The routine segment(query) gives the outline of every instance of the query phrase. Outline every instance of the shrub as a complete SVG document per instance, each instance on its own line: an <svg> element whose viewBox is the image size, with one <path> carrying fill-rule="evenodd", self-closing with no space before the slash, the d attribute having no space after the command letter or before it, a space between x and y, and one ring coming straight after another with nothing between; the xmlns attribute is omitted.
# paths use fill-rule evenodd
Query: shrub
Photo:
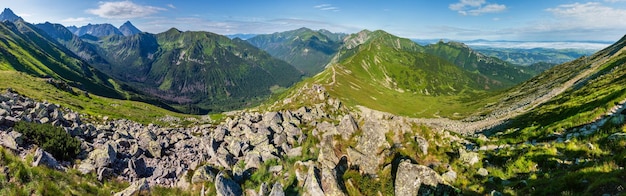
<svg viewBox="0 0 626 196"><path fill-rule="evenodd" d="M48 124L44 124L30 123L21 121L15 125L14 130L24 135L26 141L37 145L54 156L55 158L68 161L73 160L80 151L80 146L81 144L79 140L73 137L61 128Z"/></svg>

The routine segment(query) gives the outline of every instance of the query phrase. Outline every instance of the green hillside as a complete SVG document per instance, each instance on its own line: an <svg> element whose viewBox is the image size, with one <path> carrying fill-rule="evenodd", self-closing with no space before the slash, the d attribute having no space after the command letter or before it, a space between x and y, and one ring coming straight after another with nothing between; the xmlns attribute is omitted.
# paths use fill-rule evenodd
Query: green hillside
<svg viewBox="0 0 626 196"><path fill-rule="evenodd" d="M626 61L626 55L622 52L626 39L623 39L613 45L589 57L584 57L574 61L560 65L542 75L537 79L543 79L537 84L549 84L548 80L553 80L558 77L557 72L576 74L580 78L562 93L546 102L538 106L527 113L512 120L512 128L519 130L511 133L510 137L516 141L521 141L531 139L543 140L550 139L552 134L563 134L564 131L582 127L583 126L595 122L611 111L617 105L623 103L626 98L626 68L624 65ZM516 138L511 136L516 134ZM607 126L611 126L609 122Z"/></svg>
<svg viewBox="0 0 626 196"><path fill-rule="evenodd" d="M326 30L313 31L307 28L301 28L296 30L256 36L247 40L251 44L266 51L273 56L291 64L308 76L312 76L322 71L326 65L335 54L341 45L345 34L340 34L332 33Z"/></svg>
<svg viewBox="0 0 626 196"><path fill-rule="evenodd" d="M144 93L164 100L181 111L196 113L217 112L237 109L258 103L266 98L273 92L290 86L301 78L301 73L286 62L274 58L244 41L239 39L231 40L224 36L206 32L182 32L175 29L171 29L159 34L142 33L131 36L109 36L96 41L87 39L83 40L97 47L98 54L105 59L108 64L94 63L99 69L128 84L139 89Z"/></svg>
<svg viewBox="0 0 626 196"><path fill-rule="evenodd" d="M425 46L425 52L431 54L435 55L447 60L464 69L475 73L479 73L501 83L501 84L495 88L505 88L510 87L525 81L531 78L534 75L528 71L524 70L520 66L516 66L496 58L492 57L486 56L471 49L463 43L453 42L449 42L445 43L441 41L437 43Z"/></svg>
<svg viewBox="0 0 626 196"><path fill-rule="evenodd" d="M371 32L366 30L349 36L344 45L331 62L331 66L311 79L304 82L322 84L331 95L340 99L345 103L352 106L361 105L374 109L412 117L438 117L442 116L456 119L465 117L481 105L474 99L478 96L486 96L489 89L494 89L499 83L479 74L467 71L439 57L423 52L424 48L407 39L397 37L382 31Z"/></svg>

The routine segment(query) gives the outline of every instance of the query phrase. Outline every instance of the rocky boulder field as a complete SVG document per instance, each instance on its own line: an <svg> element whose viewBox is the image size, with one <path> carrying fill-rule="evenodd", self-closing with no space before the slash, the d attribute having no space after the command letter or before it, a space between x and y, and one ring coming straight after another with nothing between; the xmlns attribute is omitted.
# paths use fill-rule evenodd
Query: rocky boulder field
<svg viewBox="0 0 626 196"><path fill-rule="evenodd" d="M442 163L432 160L426 165L422 165L430 155L429 149L450 146L448 141L467 142L446 132L428 131L419 133L415 131L418 125L405 118L371 110L354 112L342 105L340 101L331 98L321 89L311 90L315 104L300 107L294 110L284 110L273 112L258 112L242 111L229 113L223 122L183 128L163 127L151 124L145 125L123 119L94 119L47 102L38 102L9 90L0 96L0 144L23 157L30 153L35 153L37 165L43 165L60 170L76 169L84 174L94 173L99 180L116 179L132 182L132 185L117 195L129 195L155 186L178 187L185 189L196 188L202 183L202 193L215 193L219 195L283 195L288 191L309 195L347 195L349 189L366 190L358 179L345 178L348 173L372 180L380 178L394 185L386 189L397 195L414 195L418 193L458 194L458 190L450 185L456 178L456 173L450 168L443 175L432 169L445 167ZM81 142L81 149L75 161L62 162L33 144L26 142L25 136L13 130L12 126L21 121L59 126ZM444 138L434 142L433 137ZM215 187L204 187L208 184Z"/></svg>

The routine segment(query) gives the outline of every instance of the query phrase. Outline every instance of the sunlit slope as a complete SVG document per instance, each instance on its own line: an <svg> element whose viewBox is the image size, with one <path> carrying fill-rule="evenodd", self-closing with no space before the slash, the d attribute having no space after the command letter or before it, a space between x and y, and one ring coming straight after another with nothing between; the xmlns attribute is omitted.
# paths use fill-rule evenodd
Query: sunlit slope
<svg viewBox="0 0 626 196"><path fill-rule="evenodd" d="M322 84L330 94L342 100L348 105L361 105L374 109L402 115L417 117L438 117L461 118L472 112L481 105L474 98L481 96L500 83L478 73L473 73L463 69L442 58L422 52L424 48L407 39L397 37L382 31L363 31L345 38L343 47L333 59L330 66L324 71L307 82Z"/></svg>
<svg viewBox="0 0 626 196"><path fill-rule="evenodd" d="M106 75L92 67L48 36L37 28L21 20L12 23L7 21L0 23L0 70L14 70L26 73L40 77L50 77L66 81L74 86L98 95L120 98L124 97L123 93L118 92L115 88L117 84Z"/></svg>
<svg viewBox="0 0 626 196"><path fill-rule="evenodd" d="M588 58L583 58L555 67L531 81L535 88L527 88L536 92L539 87L557 89L562 92L526 113L512 120L510 128L517 131L511 132L511 137L516 136L520 140L529 138L536 139L547 139L559 134L564 134L571 130L590 129L594 125L598 128L605 126L619 126L623 121L623 115L618 114L626 100L626 53L623 52L626 41L623 37L620 41ZM563 81L567 78L574 78L575 80ZM562 81L564 82L548 82L550 81Z"/></svg>

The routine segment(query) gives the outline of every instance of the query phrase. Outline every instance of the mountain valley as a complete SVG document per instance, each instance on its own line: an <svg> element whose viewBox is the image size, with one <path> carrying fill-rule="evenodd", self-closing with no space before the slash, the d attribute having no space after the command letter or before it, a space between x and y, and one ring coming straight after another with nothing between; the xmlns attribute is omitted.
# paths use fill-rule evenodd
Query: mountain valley
<svg viewBox="0 0 626 196"><path fill-rule="evenodd" d="M350 34L305 28L269 34L245 35L246 40L204 31L182 31L175 28L156 34L141 31L128 21L118 28L110 24L91 24L80 27L50 23L30 24L6 8L0 18L0 169L0 195L237 195L622 195L626 184L626 52L626 36L602 50L579 57L580 51L561 59L552 56L564 51L544 52L541 60L527 61L526 57L510 57L525 51L478 49L453 41L422 45L382 30L363 30Z"/></svg>

